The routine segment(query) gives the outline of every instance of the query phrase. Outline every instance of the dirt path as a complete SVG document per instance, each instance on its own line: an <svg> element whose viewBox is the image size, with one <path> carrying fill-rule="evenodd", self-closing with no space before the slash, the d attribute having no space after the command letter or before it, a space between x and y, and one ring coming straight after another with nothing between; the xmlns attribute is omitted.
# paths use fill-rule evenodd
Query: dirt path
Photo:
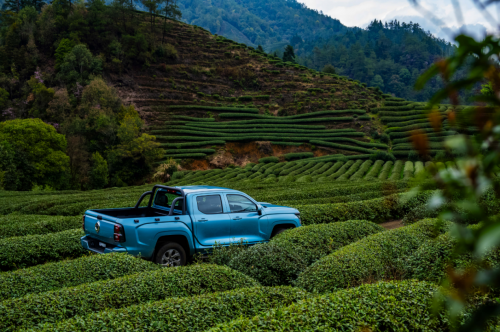
<svg viewBox="0 0 500 332"><path fill-rule="evenodd" d="M402 222L402 220L394 220L396 221L391 221L379 224L383 227L388 230L399 228L404 226Z"/></svg>

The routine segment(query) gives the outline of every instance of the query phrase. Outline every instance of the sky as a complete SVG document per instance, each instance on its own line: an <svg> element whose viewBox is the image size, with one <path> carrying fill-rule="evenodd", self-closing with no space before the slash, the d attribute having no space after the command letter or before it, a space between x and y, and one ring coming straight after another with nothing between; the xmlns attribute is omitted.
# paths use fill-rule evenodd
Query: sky
<svg viewBox="0 0 500 332"><path fill-rule="evenodd" d="M340 20L345 26L355 26L364 28L374 19L382 20L383 22L395 19L402 22L411 22L418 23L426 30L428 30L436 36L444 39L448 41L453 41L454 36L459 32L464 30L477 38L483 37L486 31L493 32L494 28L475 6L473 0L419 0L420 5L442 21L438 26L428 19L431 15L419 11L407 0L297 0L311 8L319 10L325 14ZM455 13L453 2L459 3L464 20L459 22ZM495 7L488 10L496 20L499 16L500 10Z"/></svg>

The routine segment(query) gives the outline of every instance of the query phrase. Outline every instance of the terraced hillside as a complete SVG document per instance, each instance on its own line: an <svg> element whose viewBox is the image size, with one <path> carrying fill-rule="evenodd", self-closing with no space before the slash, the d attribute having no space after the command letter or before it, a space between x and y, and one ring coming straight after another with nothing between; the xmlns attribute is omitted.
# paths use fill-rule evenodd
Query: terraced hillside
<svg viewBox="0 0 500 332"><path fill-rule="evenodd" d="M149 133L153 134L166 150L165 159L174 158L186 169L222 168L231 165L244 166L265 157L275 156L281 161L313 157L334 160L336 155L356 156L363 157L380 151L393 153L396 157L406 159L412 150L410 135L416 128L426 132L431 140L429 156L445 150L441 142L445 136L454 134L446 120L448 112L457 111L447 104L438 108L443 121L442 131L434 132L424 103L414 103L388 95L342 76L322 73L271 56L252 48L210 33L199 27L173 21L164 41L176 47L178 58L142 69L133 78L120 88L123 96L137 107L149 126ZM159 40L164 38L158 33Z"/></svg>
<svg viewBox="0 0 500 332"><path fill-rule="evenodd" d="M340 76L320 73L292 63L284 63L279 59L219 36L215 36L200 28L173 21L172 26L164 41L173 45L178 52L177 59L141 70L129 80L119 85L123 97L136 106L150 127L150 133L155 135L167 151L165 158L173 157L177 159L198 159L203 168L233 164L243 165L265 156L282 155L289 153L312 152L316 157L332 154L367 154L376 149L387 150L388 145L372 141L367 135L375 126L369 113L369 109L382 105L384 98L380 92L359 83ZM164 37L158 34L158 40Z"/></svg>

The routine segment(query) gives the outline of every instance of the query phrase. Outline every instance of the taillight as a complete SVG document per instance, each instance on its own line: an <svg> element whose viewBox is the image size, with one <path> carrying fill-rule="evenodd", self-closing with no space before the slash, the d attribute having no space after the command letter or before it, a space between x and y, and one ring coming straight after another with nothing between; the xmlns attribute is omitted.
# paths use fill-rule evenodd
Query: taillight
<svg viewBox="0 0 500 332"><path fill-rule="evenodd" d="M82 218L82 228L85 233L85 215L83 215Z"/></svg>
<svg viewBox="0 0 500 332"><path fill-rule="evenodd" d="M119 224L115 224L114 227L114 241L117 242L125 242L125 235L124 231L123 226Z"/></svg>

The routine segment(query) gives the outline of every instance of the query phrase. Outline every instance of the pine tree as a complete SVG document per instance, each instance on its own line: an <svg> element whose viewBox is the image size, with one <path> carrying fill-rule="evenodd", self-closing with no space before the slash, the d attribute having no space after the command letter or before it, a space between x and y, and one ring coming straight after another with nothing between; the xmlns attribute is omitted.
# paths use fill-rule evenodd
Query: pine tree
<svg viewBox="0 0 500 332"><path fill-rule="evenodd" d="M295 58L294 50L292 46L291 45L287 45L285 48L285 50L283 56L283 61L285 62L289 62L296 63Z"/></svg>

